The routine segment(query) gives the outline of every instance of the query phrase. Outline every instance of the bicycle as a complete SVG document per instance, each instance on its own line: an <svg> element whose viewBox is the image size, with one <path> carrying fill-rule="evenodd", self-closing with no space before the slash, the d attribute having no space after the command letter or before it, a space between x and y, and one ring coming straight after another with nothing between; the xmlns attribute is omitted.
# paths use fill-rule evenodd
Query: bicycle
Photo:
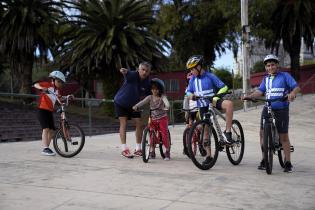
<svg viewBox="0 0 315 210"><path fill-rule="evenodd" d="M153 148L155 149L157 144L159 145L159 148L161 156L164 160L165 156L166 149L167 148L163 147L162 136L162 134L159 128L155 126L152 122L151 117L151 112L155 110L156 109L150 109L149 119L148 120L148 124L145 128L143 132L142 143L142 156L143 162L147 163L150 158L150 153L153 151L149 151ZM169 151L171 148L171 136L168 128L168 135L169 147Z"/></svg>
<svg viewBox="0 0 315 210"><path fill-rule="evenodd" d="M207 170L211 168L215 165L219 153L225 149L228 158L230 162L234 165L238 165L241 161L243 157L244 153L245 143L243 130L241 125L239 121L235 119L232 122L232 130L231 128L233 143L228 142L226 138L223 134L221 127L218 120L218 117L222 119L225 123L225 118L223 114L210 103L209 106L208 112L204 115L202 120L195 122L192 126L189 133L188 144L188 151L191 159L195 166L203 170ZM227 94L219 94L221 95L209 96L198 96L197 99L206 99L212 102L213 97L217 96L221 97ZM211 160L209 163L205 163L207 156L207 150L211 155Z"/></svg>
<svg viewBox="0 0 315 210"><path fill-rule="evenodd" d="M274 102L279 101L283 101L287 100L287 96L284 97L275 99L271 99L253 98L244 97L243 100L251 101L255 103L259 101L265 102L265 106L267 107L267 114L268 115L263 118L263 144L264 158L266 166L266 171L267 175L272 173L273 163L273 155L277 153L278 159L281 167L284 168L285 161L284 157L285 158L282 146L278 132L276 128L275 120L275 115L271 107L271 103ZM292 153L293 151L294 153L294 148L292 145L290 149Z"/></svg>
<svg viewBox="0 0 315 210"><path fill-rule="evenodd" d="M59 128L56 130L53 141L53 145L55 150L60 156L68 158L72 157L80 153L84 146L85 142L85 136L84 132L80 126L75 124L72 124L67 120L66 115L66 108L69 104L69 101L71 97L71 95L65 96L61 98L66 102L62 102L55 93L52 92L48 90L47 91L48 94L53 94L57 96L57 100L60 106L60 107L56 112L60 114L60 119Z"/></svg>
<svg viewBox="0 0 315 210"><path fill-rule="evenodd" d="M188 156L190 159L190 156L188 150L188 146L187 146L188 144L189 132L192 125L189 125L189 127L187 127L184 129L183 136L183 154ZM196 114L196 118L197 118L197 115L199 115L199 109L200 108L196 107L192 109L181 109L185 112L188 112L188 117L190 117L190 115L193 111L198 110ZM197 133L195 133L194 137L194 141L196 141L196 139L199 134ZM192 123L194 123L197 119L195 119Z"/></svg>

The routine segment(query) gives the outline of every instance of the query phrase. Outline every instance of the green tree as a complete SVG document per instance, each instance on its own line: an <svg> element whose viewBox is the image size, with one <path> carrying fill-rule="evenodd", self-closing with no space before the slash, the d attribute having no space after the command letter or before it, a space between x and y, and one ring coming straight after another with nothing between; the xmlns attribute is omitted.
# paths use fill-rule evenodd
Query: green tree
<svg viewBox="0 0 315 210"><path fill-rule="evenodd" d="M32 72L34 60L37 55L41 58L45 59L47 56L50 44L53 40L53 29L58 24L60 16L62 12L61 8L63 4L56 1L28 0L2 0L0 4L1 6L0 12L1 16L0 23L0 51L4 54L8 56L10 67L20 87L19 88L20 93L31 93Z"/></svg>
<svg viewBox="0 0 315 210"><path fill-rule="evenodd" d="M255 63L251 70L252 73L263 72L265 71L265 66L263 62L264 61L259 61Z"/></svg>
<svg viewBox="0 0 315 210"><path fill-rule="evenodd" d="M65 30L67 41L63 49L60 53L60 58L65 66L69 68L75 69L76 74L82 77L86 80L90 78L100 78L104 79L104 88L106 97L112 97L120 83L121 75L117 70L121 67L136 67L142 60L155 61L163 57L163 46L165 43L155 35L151 33L149 29L155 20L152 16L152 10L147 1L141 0L137 1L131 0L93 0L89 1L85 0L80 0L73 4L73 8L79 13L72 16L70 21L71 27Z"/></svg>
<svg viewBox="0 0 315 210"><path fill-rule="evenodd" d="M222 68L217 68L213 70L213 73L221 79L224 84L228 86L229 89L233 88L233 79L232 74L227 68L221 67Z"/></svg>
<svg viewBox="0 0 315 210"><path fill-rule="evenodd" d="M279 0L271 18L272 27L274 34L274 38L272 41L272 47L278 48L282 39L284 49L289 53L291 60L291 68L292 74L295 79L299 80L300 59L300 55L301 43L302 38L308 48L312 48L313 46L315 30L315 0Z"/></svg>

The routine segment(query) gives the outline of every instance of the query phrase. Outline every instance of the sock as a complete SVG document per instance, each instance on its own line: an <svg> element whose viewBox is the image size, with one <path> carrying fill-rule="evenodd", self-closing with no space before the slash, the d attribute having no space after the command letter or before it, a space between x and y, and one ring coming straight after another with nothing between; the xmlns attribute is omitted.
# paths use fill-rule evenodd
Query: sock
<svg viewBox="0 0 315 210"><path fill-rule="evenodd" d="M136 151L141 150L141 144L136 143Z"/></svg>
<svg viewBox="0 0 315 210"><path fill-rule="evenodd" d="M121 148L123 152L125 150L128 149L127 144L121 144Z"/></svg>

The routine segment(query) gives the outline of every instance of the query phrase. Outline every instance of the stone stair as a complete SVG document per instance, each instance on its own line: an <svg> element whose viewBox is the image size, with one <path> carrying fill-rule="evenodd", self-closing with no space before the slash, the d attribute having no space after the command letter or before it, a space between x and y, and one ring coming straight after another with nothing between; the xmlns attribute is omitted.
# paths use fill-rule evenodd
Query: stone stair
<svg viewBox="0 0 315 210"><path fill-rule="evenodd" d="M5 102L0 101L0 143L3 142L26 141L40 140L42 131L39 123L37 117L37 110L33 107L20 104L16 104ZM81 116L67 113L67 118L71 123L80 125L84 132L86 136L98 135L119 132L119 124L118 120L108 118L104 119L92 119L92 128L89 127L89 122L88 117ZM55 126L59 128L59 121L60 115L55 113L54 115L55 119ZM128 130L134 129L134 126L129 126Z"/></svg>

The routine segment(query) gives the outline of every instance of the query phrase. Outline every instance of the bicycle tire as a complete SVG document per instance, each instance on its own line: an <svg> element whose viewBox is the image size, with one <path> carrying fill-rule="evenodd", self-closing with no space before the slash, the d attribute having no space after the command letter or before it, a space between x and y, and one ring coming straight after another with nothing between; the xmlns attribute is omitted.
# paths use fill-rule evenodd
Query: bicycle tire
<svg viewBox="0 0 315 210"><path fill-rule="evenodd" d="M84 146L85 142L85 136L84 132L80 126L75 124L71 124L65 123L65 128L71 137L67 140L64 136L62 127L58 129L54 137L53 141L53 145L56 152L61 156L66 158L70 158L80 153Z"/></svg>
<svg viewBox="0 0 315 210"><path fill-rule="evenodd" d="M263 147L264 149L264 158L266 166L266 172L267 174L271 174L272 173L273 161L273 150L272 133L271 124L267 123L269 124L265 124L264 129Z"/></svg>
<svg viewBox="0 0 315 210"><path fill-rule="evenodd" d="M235 142L231 145L226 146L226 150L227 156L230 162L234 165L238 165L242 160L244 154L245 144L243 128L238 120L233 120L232 123L232 127L231 131L232 133L232 137Z"/></svg>
<svg viewBox="0 0 315 210"><path fill-rule="evenodd" d="M189 157L188 147L187 149L189 134L190 128L185 128L184 132L183 133L183 154L188 156L189 158L190 156Z"/></svg>
<svg viewBox="0 0 315 210"><path fill-rule="evenodd" d="M142 156L143 162L147 163L150 157L150 149L152 141L150 141L151 138L154 133L149 131L151 130L147 127L146 127L143 132L142 141Z"/></svg>
<svg viewBox="0 0 315 210"><path fill-rule="evenodd" d="M219 149L218 151L219 145L218 140L216 132L210 123L206 120L202 120L202 121L195 122L190 130L189 135L188 144L187 146L190 157L195 166L202 170L208 170L214 166L218 157ZM206 151L206 147L204 139L204 130L206 126L207 126L209 130L212 137L210 138L209 136L209 140L210 140L207 144L211 145L210 146L212 156L212 160L207 164L203 164L203 161L207 160L206 159L206 155L202 154L202 151ZM199 130L200 128L202 129L199 133L198 139L194 138L194 134L198 131L194 131L197 129Z"/></svg>
<svg viewBox="0 0 315 210"><path fill-rule="evenodd" d="M277 152L278 157L279 161L281 167L284 168L285 162L285 158L284 151L281 144L280 142L279 149Z"/></svg>
<svg viewBox="0 0 315 210"><path fill-rule="evenodd" d="M160 139L159 148L162 159L163 158L164 160L165 156L166 149L167 148L163 147L162 137L160 134ZM169 149L169 153L171 150L171 136L169 130L170 129L167 129L168 133Z"/></svg>

